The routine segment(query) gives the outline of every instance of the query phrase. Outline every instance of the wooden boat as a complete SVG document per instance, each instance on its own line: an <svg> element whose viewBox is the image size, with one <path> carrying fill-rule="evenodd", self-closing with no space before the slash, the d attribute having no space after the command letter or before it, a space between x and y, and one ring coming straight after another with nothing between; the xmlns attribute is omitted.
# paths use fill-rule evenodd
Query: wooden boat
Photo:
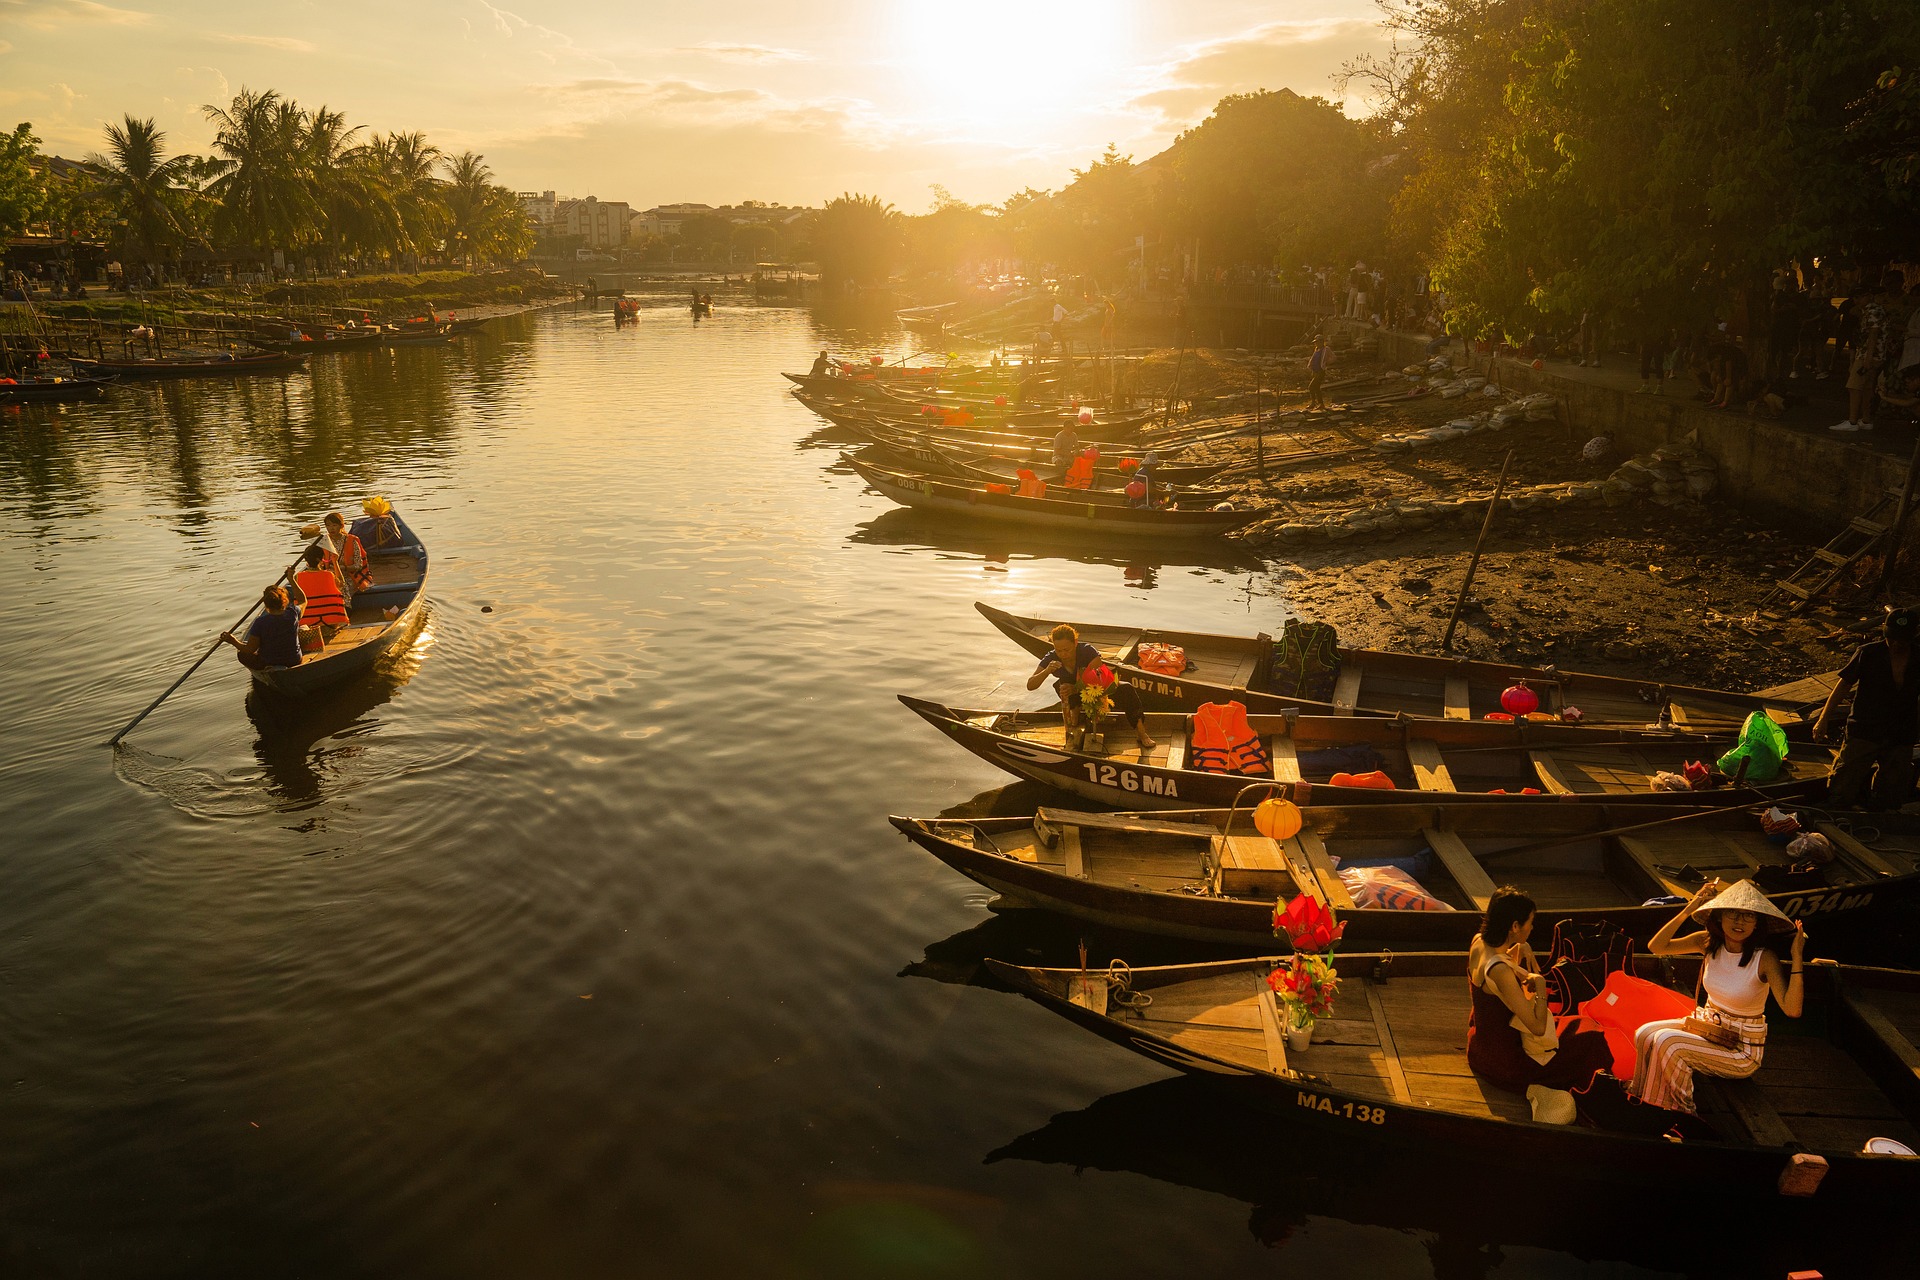
<svg viewBox="0 0 1920 1280"><path fill-rule="evenodd" d="M1049 440L1063 428L1116 440L1134 438L1154 421L1152 414L1098 415L1090 425L1081 423L1077 409L1047 407L1023 409L989 408L971 409L960 413L928 412L923 404L908 403L896 408L878 408L869 403L828 400L796 391L795 395L813 411L839 425L870 430L915 431L1000 431L1034 435L1044 434Z"/></svg>
<svg viewBox="0 0 1920 1280"><path fill-rule="evenodd" d="M852 456L893 471L943 479L979 491L991 484L1017 488L1020 483L1019 470L1031 470L1048 484L1047 498L1120 507L1132 505L1124 489L1131 477L1096 474L1093 485L1087 489L1074 489L1061 485L1059 468L1019 463L1003 464L1000 468L976 467L937 460L932 467L917 466L911 452L881 443L870 443L852 452ZM1232 498L1234 490L1168 484L1155 470L1154 498L1175 502L1180 508L1211 507Z"/></svg>
<svg viewBox="0 0 1920 1280"><path fill-rule="evenodd" d="M116 380L111 377L86 377L52 378L30 376L17 380L0 380L0 405L67 401L99 397Z"/></svg>
<svg viewBox="0 0 1920 1280"><path fill-rule="evenodd" d="M374 551L367 520L355 520L352 530L368 549L373 585L353 595L348 624L334 634L319 653L309 653L300 666L251 671L254 683L283 694L304 695L337 683L367 670L402 637L411 633L424 614L428 553L418 538L397 516L405 540L398 546ZM385 613L390 607L398 612L390 619Z"/></svg>
<svg viewBox="0 0 1920 1280"><path fill-rule="evenodd" d="M869 448L900 470L916 470L981 483L1017 483L1019 470L1030 469L1051 484L1063 474L1048 451L1033 450L1029 456L1008 455L990 448L974 448L961 444L923 442L928 439L907 433L876 432ZM1225 464L1159 464L1151 472L1157 485L1177 487L1185 491L1204 486ZM1096 490L1122 490L1134 477L1133 470L1119 470L1116 459L1104 454L1096 462L1093 479ZM1136 447L1122 456L1137 463L1143 452Z"/></svg>
<svg viewBox="0 0 1920 1280"><path fill-rule="evenodd" d="M308 359L307 354L269 353L211 356L178 356L126 359L94 359L73 357L70 362L77 370L130 379L216 377L293 372L304 368Z"/></svg>
<svg viewBox="0 0 1920 1280"><path fill-rule="evenodd" d="M1789 689L1748 694L1547 668L1341 647L1339 675L1330 702L1293 697L1274 687L1274 638L1217 635L1073 622L1083 641L1096 645L1115 672L1135 686L1147 708L1190 710L1206 702L1241 701L1251 713L1275 714L1288 710L1356 716L1413 716L1467 721L1500 710L1501 691L1523 679L1539 697L1541 711L1552 714L1577 706L1585 725L1649 725L1666 706L1675 727L1715 733L1739 727L1753 711L1768 714L1794 736L1803 736L1824 694L1808 699ZM1060 620L1015 615L978 602L975 608L1006 636L1037 657L1051 648L1047 635ZM1185 650L1189 670L1179 678L1147 671L1135 664L1141 643L1175 644Z"/></svg>
<svg viewBox="0 0 1920 1280"><path fill-rule="evenodd" d="M1727 805L1823 795L1833 753L1826 749L1798 745L1766 786L1693 791L1652 791L1651 778L1659 771L1679 772L1692 759L1710 764L1731 747L1731 738L1574 726L1551 722L1502 722L1324 716L1249 716L1249 724L1272 756L1271 778L1200 771L1187 765L1188 719L1184 713L1147 713L1144 722L1158 745L1143 751L1123 723L1111 725L1100 748L1069 746L1061 712L958 709L902 694L900 701L966 749L1015 775L1118 808L1228 808L1250 783L1276 783L1301 805L1399 805L1456 796L1463 800L1547 808L1581 796L1637 805ZM1394 789L1330 785L1333 775L1386 772Z"/></svg>
<svg viewBox="0 0 1920 1280"><path fill-rule="evenodd" d="M393 327L385 336L382 344L390 348L445 345L451 341L452 331L450 323L429 325L409 324Z"/></svg>
<svg viewBox="0 0 1920 1280"><path fill-rule="evenodd" d="M1120 495L1081 490L1051 490L1045 499L990 492L981 487L945 478L887 469L845 453L840 455L864 481L895 502L921 510L1084 537L1111 538L1189 539L1220 536L1256 518L1257 513L1200 509L1139 509L1128 506ZM1073 493L1072 499L1056 497L1055 493Z"/></svg>
<svg viewBox="0 0 1920 1280"><path fill-rule="evenodd" d="M1093 926L1268 952L1286 945L1271 928L1275 902L1304 893L1333 910L1348 926L1343 946L1354 949L1447 950L1467 948L1497 884L1516 884L1539 906L1535 937L1546 938L1558 921L1608 922L1643 943L1673 916L1675 907L1642 905L1654 897L1688 897L1709 879L1784 878L1790 858L1761 831L1757 815L1747 810L1688 809L1681 821L1648 826L1668 816L1635 806L1583 801L1539 807L1461 802L1312 807L1302 810L1303 830L1286 840L1270 840L1253 829L1250 800L1236 810L1104 813L1042 808L1032 817L889 818L906 837L961 874L1002 895L1004 905L1049 910ZM1783 911L1825 935L1824 925L1912 904L1920 891L1920 839L1869 844L1808 812L1807 827L1826 834L1839 854L1833 863L1768 895ZM1336 868L1385 857L1424 864L1417 882L1453 910L1358 908ZM1563 843L1502 856L1552 839Z"/></svg>
<svg viewBox="0 0 1920 1280"><path fill-rule="evenodd" d="M449 331L455 335L462 335L479 331L500 317L496 316L474 317L457 319L449 322Z"/></svg>
<svg viewBox="0 0 1920 1280"><path fill-rule="evenodd" d="M987 960L990 972L1013 989L1092 1032L1168 1067L1210 1079L1254 1109L1407 1159L1424 1152L1444 1153L1448 1168L1579 1169L1587 1176L1682 1193L1705 1187L1757 1197L1756 1208L1778 1199L1785 1170L1812 1155L1826 1162L1815 1202L1906 1213L1920 1190L1920 1157L1866 1151L1876 1137L1920 1150L1920 973L1818 963L1806 967L1806 1016L1775 1022L1759 1073L1742 1081L1695 1077L1701 1119L1717 1136L1678 1141L1533 1121L1525 1098L1484 1083L1466 1067L1466 956L1458 952L1338 955L1340 985L1333 1017L1316 1021L1313 1044L1297 1052L1287 1046L1267 977L1275 961L1265 959L1109 970L1047 969ZM1676 962L1675 988L1690 992L1695 964Z"/></svg>
<svg viewBox="0 0 1920 1280"><path fill-rule="evenodd" d="M329 354L342 354L379 349L386 344L387 335L377 328L325 330L307 339L253 339L253 345L265 350L286 354L314 355Z"/></svg>
<svg viewBox="0 0 1920 1280"><path fill-rule="evenodd" d="M935 426L924 423L903 427L880 423L866 414L821 413L832 424L859 438L876 442L918 437L958 443L1010 453L1051 459L1055 432L1046 434L980 427ZM1082 449L1091 446L1110 457L1140 456L1146 447L1114 438L1081 438Z"/></svg>

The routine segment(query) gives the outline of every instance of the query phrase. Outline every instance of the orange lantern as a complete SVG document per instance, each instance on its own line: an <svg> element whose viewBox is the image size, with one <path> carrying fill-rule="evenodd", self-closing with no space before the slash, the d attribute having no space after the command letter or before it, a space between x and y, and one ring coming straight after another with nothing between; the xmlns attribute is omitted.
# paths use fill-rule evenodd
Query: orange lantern
<svg viewBox="0 0 1920 1280"><path fill-rule="evenodd" d="M1277 840L1284 840L1297 834L1302 828L1303 820L1300 808L1288 799L1270 798L1261 802L1254 810L1253 819L1256 829L1265 837Z"/></svg>

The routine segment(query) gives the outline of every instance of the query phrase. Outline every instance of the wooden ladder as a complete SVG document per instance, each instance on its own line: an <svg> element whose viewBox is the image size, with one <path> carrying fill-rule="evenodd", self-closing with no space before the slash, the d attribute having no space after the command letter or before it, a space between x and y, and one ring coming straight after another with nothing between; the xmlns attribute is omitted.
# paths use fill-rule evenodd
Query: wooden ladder
<svg viewBox="0 0 1920 1280"><path fill-rule="evenodd" d="M1879 501L1863 515L1855 517L1829 543L1777 584L1760 603L1760 611L1767 614L1770 604L1789 613L1798 612L1834 584L1858 560L1879 548L1903 516L1900 508L1904 495L1899 487L1885 489ZM1782 597L1786 598L1784 605L1773 605Z"/></svg>

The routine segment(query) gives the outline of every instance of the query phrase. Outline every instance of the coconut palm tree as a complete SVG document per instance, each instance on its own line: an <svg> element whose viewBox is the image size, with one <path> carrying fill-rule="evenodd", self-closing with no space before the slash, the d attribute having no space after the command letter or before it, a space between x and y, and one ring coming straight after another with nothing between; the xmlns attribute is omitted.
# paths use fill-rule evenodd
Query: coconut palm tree
<svg viewBox="0 0 1920 1280"><path fill-rule="evenodd" d="M438 247L446 225L446 207L433 169L443 154L427 141L421 132L375 135L369 142L367 149L370 162L382 175L396 207L401 234L395 252L416 255Z"/></svg>
<svg viewBox="0 0 1920 1280"><path fill-rule="evenodd" d="M257 92L243 88L227 109L207 104L201 110L216 127L214 148L225 164L207 190L221 203L215 226L227 237L267 255L273 248L292 249L311 241L318 228L319 212L301 165L306 115L292 100L281 98L275 91Z"/></svg>
<svg viewBox="0 0 1920 1280"><path fill-rule="evenodd" d="M145 262L163 256L163 249L189 239L184 216L181 187L194 165L194 157L183 155L165 158L165 132L158 129L153 119L137 119L128 113L121 124L105 127L109 154L91 154L87 162L98 170L103 191L125 224L124 241L120 252L130 261Z"/></svg>

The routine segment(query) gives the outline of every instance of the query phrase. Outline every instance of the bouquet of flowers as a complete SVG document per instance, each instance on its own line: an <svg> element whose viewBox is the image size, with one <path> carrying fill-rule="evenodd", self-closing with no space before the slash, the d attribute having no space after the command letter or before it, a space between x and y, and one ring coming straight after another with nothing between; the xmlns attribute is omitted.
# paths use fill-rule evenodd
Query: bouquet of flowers
<svg viewBox="0 0 1920 1280"><path fill-rule="evenodd" d="M1287 965L1268 974L1268 983L1287 1010L1292 1027L1309 1027L1318 1018L1330 1016L1340 980L1332 962L1333 950L1344 933L1345 923L1337 923L1331 910L1309 894L1301 893L1285 904L1276 904L1273 920L1275 934L1286 934L1295 952Z"/></svg>
<svg viewBox="0 0 1920 1280"><path fill-rule="evenodd" d="M1096 721L1111 710L1109 691L1116 678L1114 672L1103 663L1096 662L1088 666L1077 682L1077 695L1082 713L1090 721Z"/></svg>

